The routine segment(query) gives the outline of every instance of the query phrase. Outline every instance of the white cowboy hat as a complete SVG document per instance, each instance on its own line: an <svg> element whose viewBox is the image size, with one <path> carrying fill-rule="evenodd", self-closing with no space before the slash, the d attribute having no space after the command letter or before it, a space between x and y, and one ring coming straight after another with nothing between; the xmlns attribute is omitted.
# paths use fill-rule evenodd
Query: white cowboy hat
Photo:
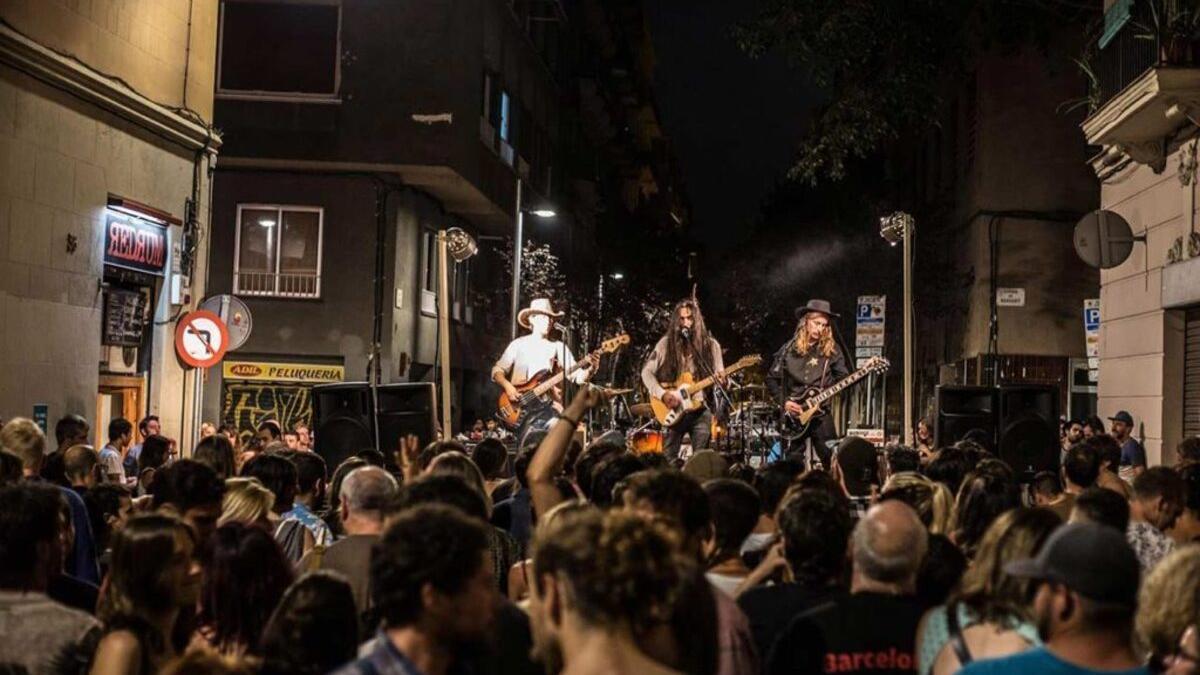
<svg viewBox="0 0 1200 675"><path fill-rule="evenodd" d="M556 318L564 316L563 312L554 312L550 300L546 298L538 298L532 300L529 307L521 310L518 314L517 321L523 327L530 328L528 321L530 315L535 314L540 314Z"/></svg>

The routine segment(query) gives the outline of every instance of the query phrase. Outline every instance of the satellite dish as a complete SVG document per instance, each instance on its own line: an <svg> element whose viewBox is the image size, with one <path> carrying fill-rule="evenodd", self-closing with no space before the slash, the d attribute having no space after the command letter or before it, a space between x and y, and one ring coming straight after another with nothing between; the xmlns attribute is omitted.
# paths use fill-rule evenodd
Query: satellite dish
<svg viewBox="0 0 1200 675"><path fill-rule="evenodd" d="M244 302L232 295L223 294L210 297L201 303L200 308L215 313L226 325L229 336L229 350L235 350L244 344L250 335L252 328L252 316L249 309Z"/></svg>
<svg viewBox="0 0 1200 675"><path fill-rule="evenodd" d="M1145 242L1145 236L1135 237L1129 224L1123 217L1113 211L1103 210L1095 210L1082 217L1075 227L1073 236L1075 249L1079 257L1091 267L1102 269L1111 269L1125 262L1131 253L1135 242Z"/></svg>

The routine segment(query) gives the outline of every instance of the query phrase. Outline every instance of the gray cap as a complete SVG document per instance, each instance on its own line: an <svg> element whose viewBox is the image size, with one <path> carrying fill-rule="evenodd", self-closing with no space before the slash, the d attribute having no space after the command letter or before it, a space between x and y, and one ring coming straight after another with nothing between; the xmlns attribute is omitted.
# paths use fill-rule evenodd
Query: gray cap
<svg viewBox="0 0 1200 675"><path fill-rule="evenodd" d="M1136 607L1140 575L1138 559L1122 533L1110 527L1091 523L1073 523L1059 528L1047 540L1035 558L1014 561L1005 565L1005 572L1013 576L1059 582L1089 600L1132 608Z"/></svg>

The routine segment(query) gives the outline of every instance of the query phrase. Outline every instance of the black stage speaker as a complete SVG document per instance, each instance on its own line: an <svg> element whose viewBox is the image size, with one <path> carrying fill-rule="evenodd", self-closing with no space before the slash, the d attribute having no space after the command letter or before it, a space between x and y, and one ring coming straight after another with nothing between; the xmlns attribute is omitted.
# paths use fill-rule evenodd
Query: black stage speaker
<svg viewBox="0 0 1200 675"><path fill-rule="evenodd" d="M319 385L312 387L312 398L315 439L315 450L325 461L331 474L341 462L363 450L375 447L375 425L370 387L367 382L350 382Z"/></svg>
<svg viewBox="0 0 1200 675"><path fill-rule="evenodd" d="M1058 420L1059 414L1060 392L1058 386L1023 384L1019 385L1003 385L999 391L999 442L996 454L1006 462L1025 480L1031 479L1036 472L1047 470L1058 472L1059 464Z"/></svg>
<svg viewBox="0 0 1200 675"><path fill-rule="evenodd" d="M417 435L422 448L435 439L437 426L435 400L435 384L427 382L423 383L397 383L381 385L377 388L378 410L377 420L379 435L380 449L387 457L397 449L400 439L409 434Z"/></svg>
<svg viewBox="0 0 1200 675"><path fill-rule="evenodd" d="M936 389L937 411L934 434L936 447L940 448L954 444L961 440L970 432L982 432L989 449L994 449L996 445L997 390L991 387L966 385L938 385Z"/></svg>

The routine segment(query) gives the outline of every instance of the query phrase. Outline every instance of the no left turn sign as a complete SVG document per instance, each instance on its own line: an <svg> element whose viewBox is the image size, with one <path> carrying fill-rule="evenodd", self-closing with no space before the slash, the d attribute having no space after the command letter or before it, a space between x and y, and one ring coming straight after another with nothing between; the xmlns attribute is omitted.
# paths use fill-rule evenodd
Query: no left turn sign
<svg viewBox="0 0 1200 675"><path fill-rule="evenodd" d="M205 310L198 310L185 315L177 325L175 345L179 358L187 364L197 368L207 368L219 364L228 349L229 337L226 325L215 313Z"/></svg>

